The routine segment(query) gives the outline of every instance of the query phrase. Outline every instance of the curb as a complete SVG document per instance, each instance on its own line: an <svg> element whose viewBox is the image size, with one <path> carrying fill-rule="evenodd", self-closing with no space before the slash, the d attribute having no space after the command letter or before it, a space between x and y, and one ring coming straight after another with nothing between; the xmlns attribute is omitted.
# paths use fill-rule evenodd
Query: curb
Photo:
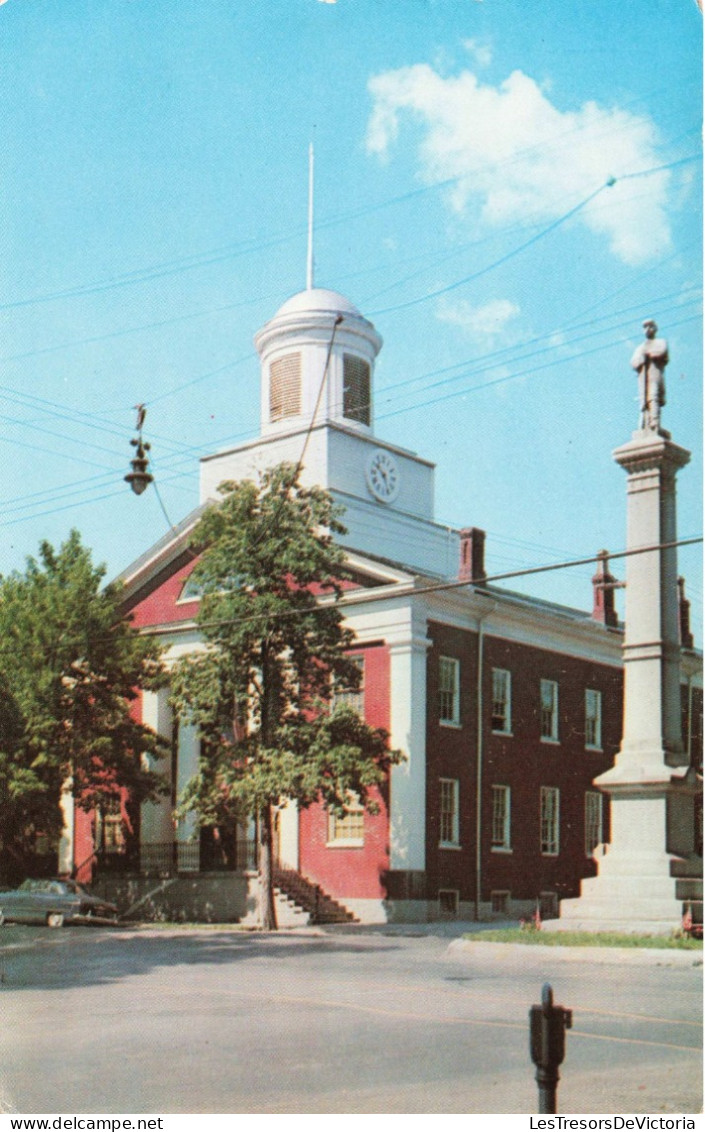
<svg viewBox="0 0 705 1132"><path fill-rule="evenodd" d="M538 960L545 964L548 958L567 962L653 966L703 967L703 956L701 952L672 949L650 948L624 948L556 946L485 942L457 938L448 947L448 954L455 958L466 960L472 957L492 959L521 959L524 963Z"/></svg>

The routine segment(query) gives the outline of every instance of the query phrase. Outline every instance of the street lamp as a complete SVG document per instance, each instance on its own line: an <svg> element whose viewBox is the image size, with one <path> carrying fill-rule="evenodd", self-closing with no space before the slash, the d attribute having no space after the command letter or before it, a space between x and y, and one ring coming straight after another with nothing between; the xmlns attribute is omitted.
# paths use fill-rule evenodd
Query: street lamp
<svg viewBox="0 0 705 1132"><path fill-rule="evenodd" d="M142 441L142 428L146 415L146 407L142 402L134 406L137 412L136 427L139 436L130 440L131 445L136 448L135 456L131 462L132 471L123 478L129 483L132 490L136 495L141 495L153 480L153 476L147 471L149 461L146 454L150 449L150 444Z"/></svg>
<svg viewBox="0 0 705 1132"><path fill-rule="evenodd" d="M150 450L150 445L142 441L141 437L131 439L131 443L136 449L136 453L131 463L132 471L123 478L129 483L132 490L136 495L141 495L153 480L153 476L147 471L149 461L145 453Z"/></svg>

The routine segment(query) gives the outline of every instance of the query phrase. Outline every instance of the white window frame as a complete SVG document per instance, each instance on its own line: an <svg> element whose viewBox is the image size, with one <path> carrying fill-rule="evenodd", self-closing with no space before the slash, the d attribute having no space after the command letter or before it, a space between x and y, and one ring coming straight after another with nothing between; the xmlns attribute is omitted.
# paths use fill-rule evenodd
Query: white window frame
<svg viewBox="0 0 705 1132"><path fill-rule="evenodd" d="M359 848L364 846L364 808L356 795L351 794L349 803L345 807L345 815L341 818L332 811L328 810L328 833L327 848Z"/></svg>
<svg viewBox="0 0 705 1132"><path fill-rule="evenodd" d="M585 793L584 809L585 823L584 829L586 858L593 859L597 848L603 841L603 796L601 792L590 790Z"/></svg>
<svg viewBox="0 0 705 1132"><path fill-rule="evenodd" d="M511 672L507 670L498 668L492 668L491 731L496 734L512 735L511 709ZM497 726L494 719L503 715L503 726Z"/></svg>
<svg viewBox="0 0 705 1132"><path fill-rule="evenodd" d="M587 688L585 692L585 747L592 750L602 750L602 693L598 690Z"/></svg>
<svg viewBox="0 0 705 1132"><path fill-rule="evenodd" d="M455 658L440 655L438 673L438 711L439 723L444 726L460 727L460 661ZM444 676L450 677L447 681Z"/></svg>
<svg viewBox="0 0 705 1132"><path fill-rule="evenodd" d="M511 852L511 789L508 785L496 784L491 787L492 810L491 833L491 848L493 852Z"/></svg>
<svg viewBox="0 0 705 1132"><path fill-rule="evenodd" d="M539 706L540 726L540 737L543 742L555 743L559 742L559 684L553 680L541 678L540 683L540 702ZM544 705L545 692L549 693L551 702L549 708Z"/></svg>
<svg viewBox="0 0 705 1132"><path fill-rule="evenodd" d="M439 848L460 848L459 833L459 780L454 778L439 778ZM450 837L443 837L444 833L450 834Z"/></svg>
<svg viewBox="0 0 705 1132"><path fill-rule="evenodd" d="M560 852L560 789L553 786L541 786L540 791L540 849L543 856L557 857Z"/></svg>

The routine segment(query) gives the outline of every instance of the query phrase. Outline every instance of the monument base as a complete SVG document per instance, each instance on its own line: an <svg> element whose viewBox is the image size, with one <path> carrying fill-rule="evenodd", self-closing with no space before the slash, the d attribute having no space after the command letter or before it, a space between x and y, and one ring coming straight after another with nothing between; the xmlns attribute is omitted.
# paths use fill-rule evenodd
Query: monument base
<svg viewBox="0 0 705 1132"><path fill-rule="evenodd" d="M676 858L663 854L635 858L610 851L599 863L600 872L596 877L582 880L580 898L562 900L560 907L560 919L545 922L545 930L560 931L615 932L633 934L668 934L682 927L684 914L688 906L694 920L699 923L702 918L702 858Z"/></svg>
<svg viewBox="0 0 705 1132"><path fill-rule="evenodd" d="M549 930L667 934L682 927L684 914L688 908L695 922L702 923L702 858L691 851L694 841L694 795L697 789L696 777L692 769L678 775L671 774L667 781L626 783L619 766L596 780L611 795L612 843L598 860L598 876L582 880L580 897L561 901L560 918L545 925Z"/></svg>

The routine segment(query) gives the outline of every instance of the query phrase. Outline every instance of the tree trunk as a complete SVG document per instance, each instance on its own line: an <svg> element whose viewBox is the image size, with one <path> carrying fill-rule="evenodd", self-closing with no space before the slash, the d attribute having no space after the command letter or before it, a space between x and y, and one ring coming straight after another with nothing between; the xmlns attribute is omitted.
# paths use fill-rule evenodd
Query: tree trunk
<svg viewBox="0 0 705 1132"><path fill-rule="evenodd" d="M260 856L259 870L261 926L266 931L276 931L278 927L273 886L273 845L272 812L271 805L267 804L259 814L259 834Z"/></svg>

